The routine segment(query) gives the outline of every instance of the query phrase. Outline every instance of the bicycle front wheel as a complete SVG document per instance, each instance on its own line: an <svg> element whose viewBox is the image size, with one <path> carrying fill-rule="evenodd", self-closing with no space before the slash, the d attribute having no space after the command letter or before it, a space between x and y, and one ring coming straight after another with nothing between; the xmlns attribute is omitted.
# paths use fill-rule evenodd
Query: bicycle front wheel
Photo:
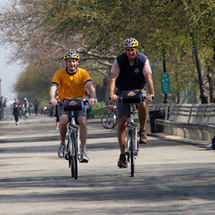
<svg viewBox="0 0 215 215"><path fill-rule="evenodd" d="M73 152L70 152L70 160L71 176L72 178L77 179L78 177L78 157L77 153L78 155L77 144L77 135L75 133L71 133L71 145L72 149L71 151Z"/></svg>
<svg viewBox="0 0 215 215"><path fill-rule="evenodd" d="M130 163L131 167L131 177L135 176L134 175L135 169L135 165L134 158L135 160L134 151L134 146L135 142L134 144L135 138L135 134L133 130L131 130L130 135L130 152L131 152L130 156L130 160L131 164Z"/></svg>

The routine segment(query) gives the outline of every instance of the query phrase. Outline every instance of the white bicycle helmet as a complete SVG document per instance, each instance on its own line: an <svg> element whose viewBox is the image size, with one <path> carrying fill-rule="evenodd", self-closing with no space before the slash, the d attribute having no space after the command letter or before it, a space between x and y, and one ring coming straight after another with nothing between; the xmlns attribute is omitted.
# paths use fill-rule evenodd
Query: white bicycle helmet
<svg viewBox="0 0 215 215"><path fill-rule="evenodd" d="M74 51L68 51L64 57L65 60L70 59L75 59L79 60L80 58L78 54Z"/></svg>
<svg viewBox="0 0 215 215"><path fill-rule="evenodd" d="M133 47L137 47L139 45L138 41L134 38L129 38L125 40L124 43L124 48L130 47L128 48Z"/></svg>

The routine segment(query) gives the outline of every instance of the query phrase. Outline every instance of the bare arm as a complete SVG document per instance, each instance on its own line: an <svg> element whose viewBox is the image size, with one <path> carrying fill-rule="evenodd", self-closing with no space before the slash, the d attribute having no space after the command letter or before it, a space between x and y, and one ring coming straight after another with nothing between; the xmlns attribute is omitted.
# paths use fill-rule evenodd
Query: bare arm
<svg viewBox="0 0 215 215"><path fill-rule="evenodd" d="M57 89L57 85L56 84L52 84L50 88L50 93L49 91L51 103L53 106L57 105L57 100L55 98L55 94Z"/></svg>
<svg viewBox="0 0 215 215"><path fill-rule="evenodd" d="M114 73L112 73L110 74L109 85L109 97L110 97L112 102L116 101L117 99L117 97L115 93L114 93L116 78L117 80L118 75Z"/></svg>
<svg viewBox="0 0 215 215"><path fill-rule="evenodd" d="M146 97L146 98L148 101L152 101L152 96L153 98L155 94L154 89L153 81L152 74L145 74L145 79L146 77L147 84L149 91L149 93Z"/></svg>
<svg viewBox="0 0 215 215"><path fill-rule="evenodd" d="M95 96L95 90L91 81L88 81L86 84L86 89L88 90L90 98L89 99L89 103L90 105L94 105L95 103L96 94Z"/></svg>

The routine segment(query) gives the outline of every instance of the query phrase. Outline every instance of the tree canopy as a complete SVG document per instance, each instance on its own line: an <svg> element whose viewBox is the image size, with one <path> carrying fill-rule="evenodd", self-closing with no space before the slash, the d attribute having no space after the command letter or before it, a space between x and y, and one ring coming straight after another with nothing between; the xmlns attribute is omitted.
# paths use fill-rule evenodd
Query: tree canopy
<svg viewBox="0 0 215 215"><path fill-rule="evenodd" d="M96 71L108 80L108 75L113 61L117 54L123 51L123 41L129 37L135 37L140 42L140 51L142 51L149 57L152 68L154 68L154 76L157 95L162 100L162 95L160 91L160 75L163 70L161 65L165 58L167 65L167 70L170 74L171 84L171 93L176 102L179 102L182 90L198 90L198 76L196 70L196 66L192 54L192 44L197 44L199 54L203 71L204 83L213 91L212 83L209 78L213 78L214 74L215 46L215 29L214 20L215 2L206 0L184 0L180 1L164 0L109 0L33 0L29 1L25 0L14 0L7 9L3 11L0 17L1 43L6 44L8 43L14 47L14 58L20 60L27 65L26 69L20 76L15 89L18 92L22 92L28 89L17 87L22 85L21 83L28 75L29 81L33 71L38 75L38 79L43 77L50 76L45 80L50 80L56 67L52 67L52 62L59 66L65 52L69 49L75 49L81 54L81 66L85 67L92 71ZM41 67L34 67L36 61ZM214 95L210 93L212 101ZM41 76L41 72L46 73ZM44 92L48 89L44 87ZM32 82L31 86L35 86Z"/></svg>

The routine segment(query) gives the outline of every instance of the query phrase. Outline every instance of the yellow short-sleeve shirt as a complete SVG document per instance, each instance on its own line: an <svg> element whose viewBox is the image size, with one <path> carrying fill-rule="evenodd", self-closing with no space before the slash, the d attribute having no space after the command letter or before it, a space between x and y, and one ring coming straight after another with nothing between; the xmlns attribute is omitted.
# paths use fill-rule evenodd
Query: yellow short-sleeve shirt
<svg viewBox="0 0 215 215"><path fill-rule="evenodd" d="M58 97L59 101L62 101L63 98L82 97L84 100L85 94L85 84L87 81L91 81L91 78L87 71L81 68L78 68L76 73L71 75L66 71L66 67L62 69L58 70L53 77L52 82L58 85Z"/></svg>

